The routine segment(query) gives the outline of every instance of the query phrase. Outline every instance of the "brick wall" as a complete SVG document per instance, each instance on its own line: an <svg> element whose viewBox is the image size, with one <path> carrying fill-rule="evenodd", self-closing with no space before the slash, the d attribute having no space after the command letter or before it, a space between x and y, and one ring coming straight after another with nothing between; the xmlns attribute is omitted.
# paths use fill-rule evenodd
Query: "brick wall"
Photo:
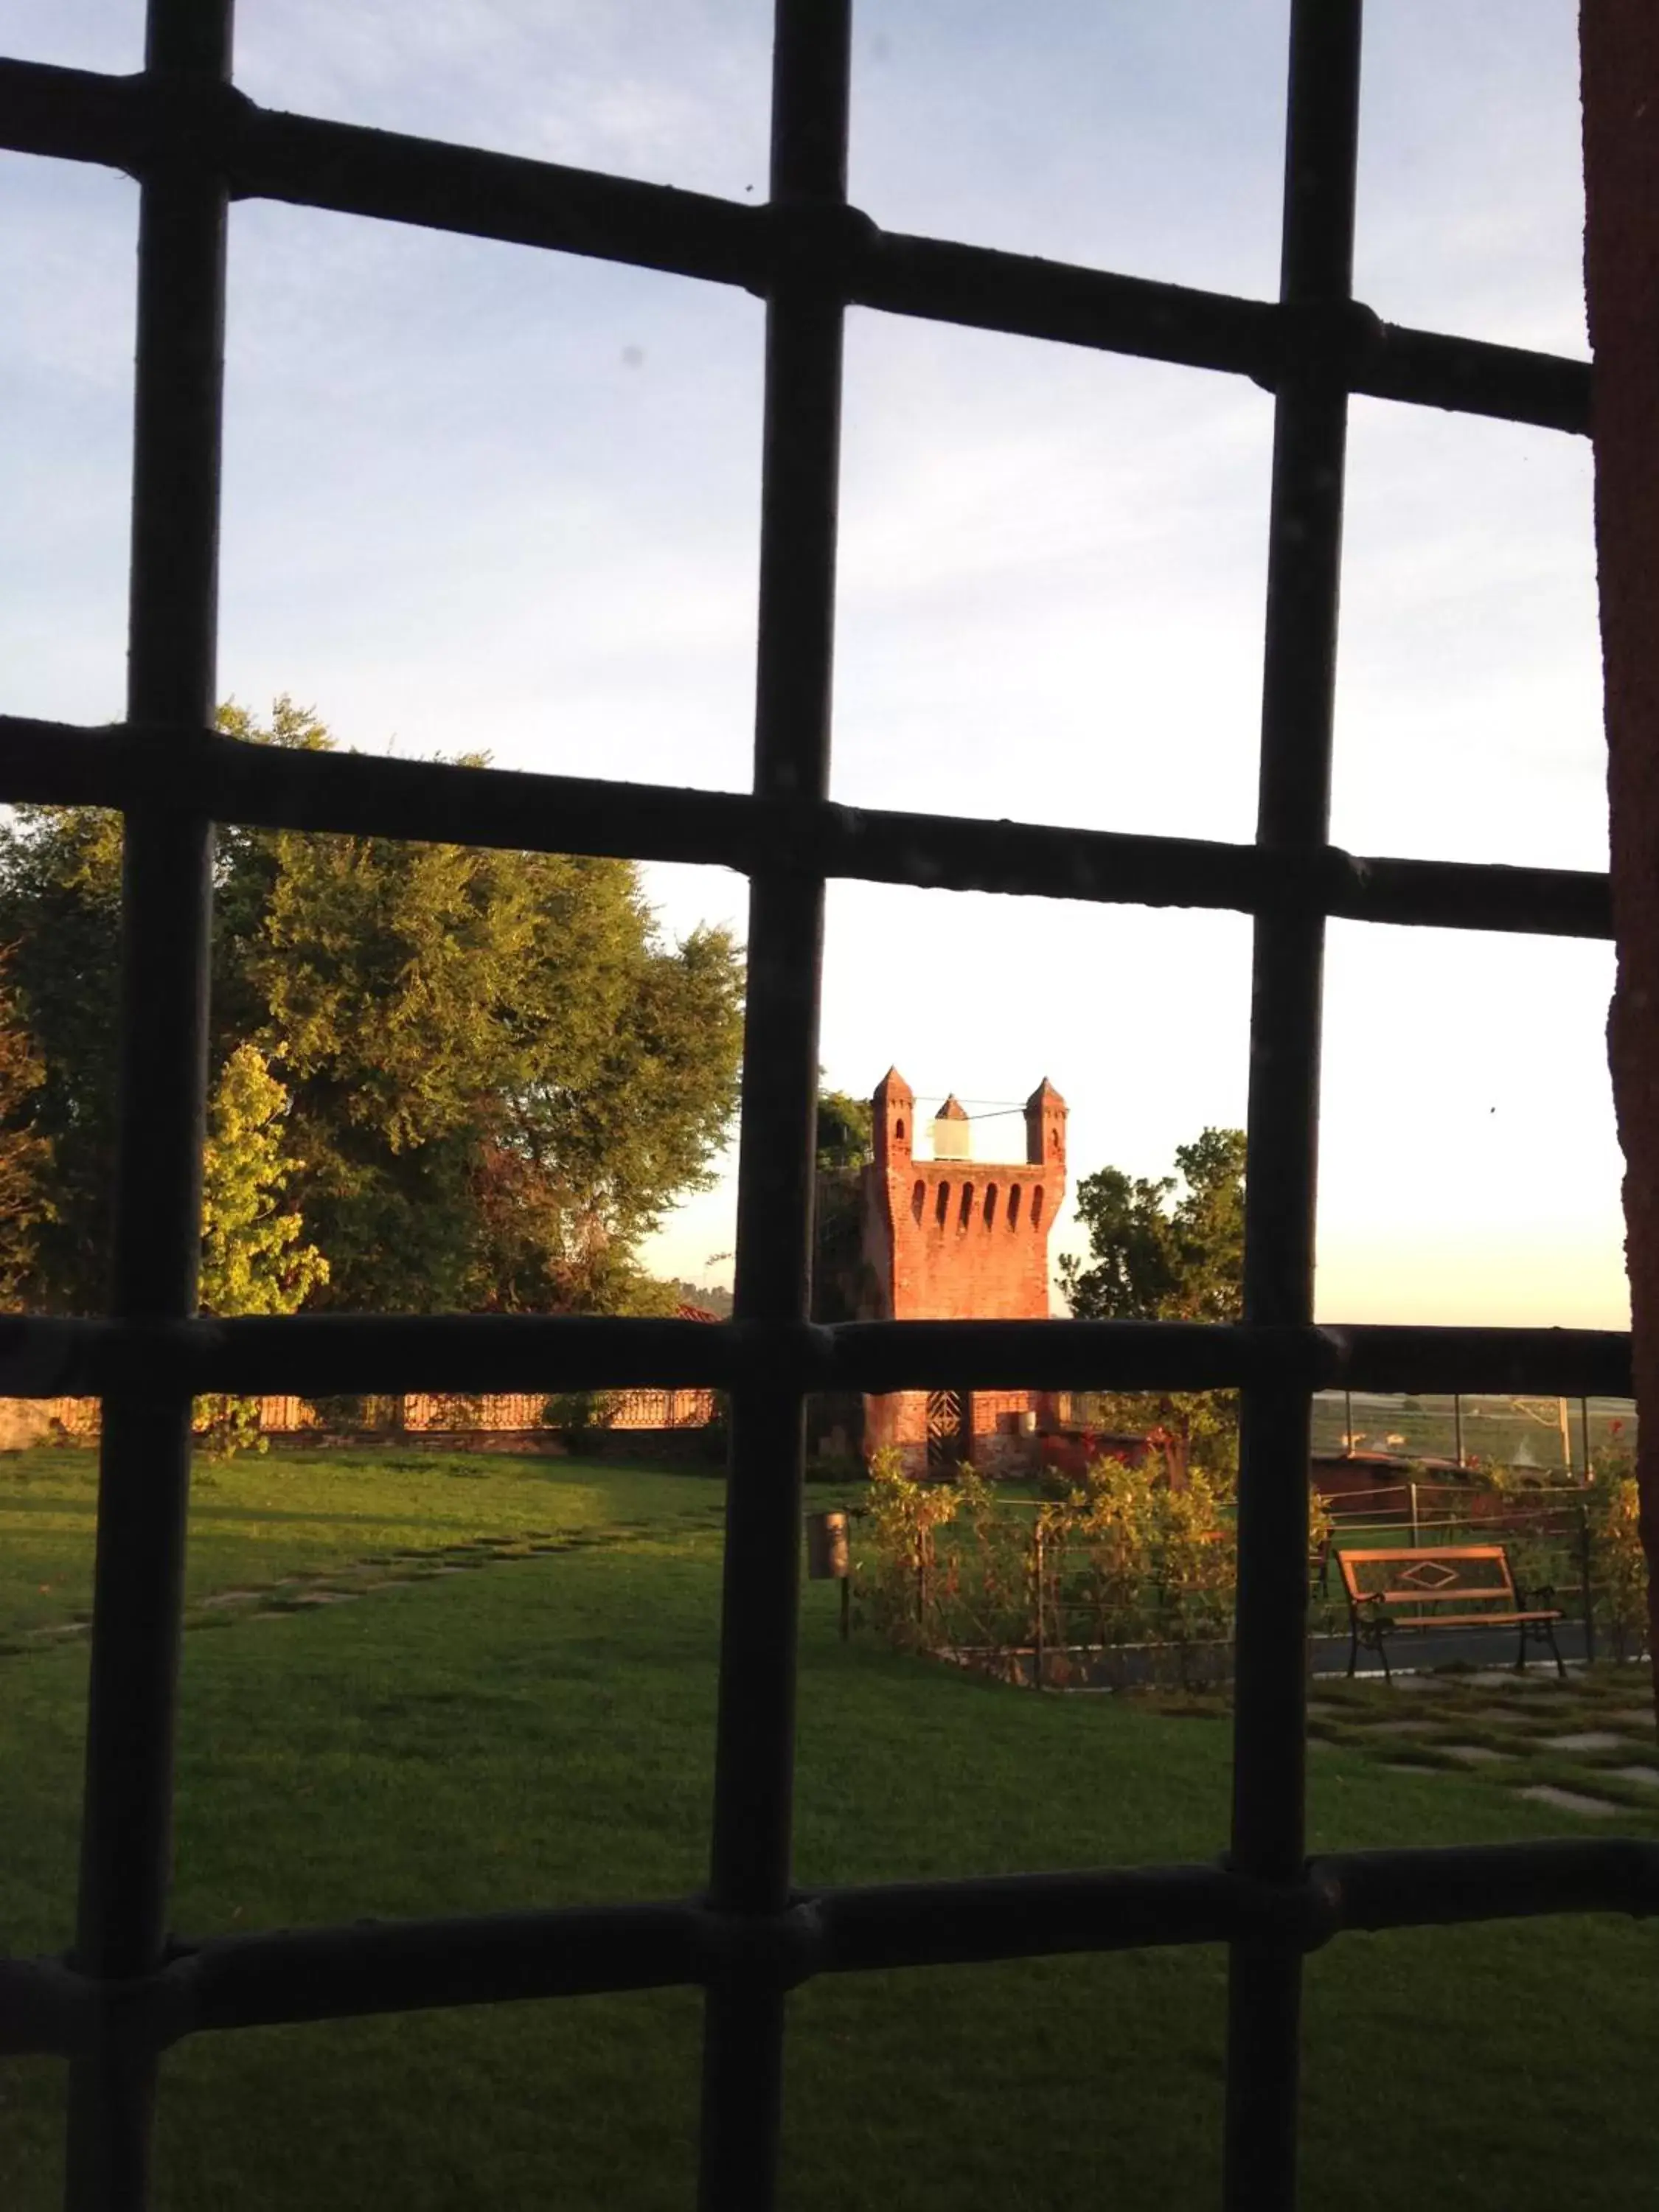
<svg viewBox="0 0 1659 2212"><path fill-rule="evenodd" d="M1046 1080L1026 1102L1024 1158L1008 1162L919 1158L915 1154L915 1095L896 1071L890 1071L873 1098L873 1161L863 1171L860 1195L865 1319L1048 1319L1049 1313L1048 1237L1066 1191L1066 1106ZM1036 1439L1019 1434L1018 1415L1030 1411L1042 1420L1053 1409L1035 1392L968 1393L960 1443L983 1468L1036 1465ZM902 1393L866 1401L866 1449L896 1445L910 1464L925 1461L928 1428L927 1393Z"/></svg>

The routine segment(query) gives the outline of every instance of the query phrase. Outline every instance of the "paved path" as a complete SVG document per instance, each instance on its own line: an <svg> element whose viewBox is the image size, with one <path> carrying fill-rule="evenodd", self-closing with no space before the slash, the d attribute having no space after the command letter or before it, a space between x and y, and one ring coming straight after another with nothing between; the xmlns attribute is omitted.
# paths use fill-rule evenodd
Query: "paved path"
<svg viewBox="0 0 1659 2212"><path fill-rule="evenodd" d="M1413 1634L1395 1639L1390 1648L1390 1665L1395 1673L1449 1667L1513 1668L1519 1638L1514 1630L1452 1630L1441 1634ZM1314 1638L1312 1666L1315 1674L1346 1674L1350 1646L1348 1636ZM1564 1660L1570 1662L1585 1658L1583 1624L1565 1621L1556 1625L1556 1638ZM1530 1645L1528 1650L1528 1671L1555 1672L1547 1647ZM1374 1654L1361 1650L1358 1671L1362 1677L1381 1676L1383 1669Z"/></svg>

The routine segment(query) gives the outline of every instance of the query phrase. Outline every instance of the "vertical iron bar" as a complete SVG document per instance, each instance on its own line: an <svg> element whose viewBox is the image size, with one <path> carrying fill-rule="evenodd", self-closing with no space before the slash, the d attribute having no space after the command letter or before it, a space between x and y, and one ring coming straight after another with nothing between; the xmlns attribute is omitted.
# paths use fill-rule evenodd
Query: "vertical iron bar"
<svg viewBox="0 0 1659 2212"><path fill-rule="evenodd" d="M131 1390L104 1403L76 1961L88 1975L116 1983L154 1971L163 1955L171 1869L173 1738L191 1438L191 1401L177 1392ZM141 191L127 714L134 724L207 726L214 714L226 215L224 184L197 166L183 131L145 173ZM158 738L147 790L125 823L118 1150L112 1229L112 1312L127 1319L187 1318L197 1308L205 1076L211 825L191 807ZM149 2053L120 2032L120 2008L100 2009L91 2052L72 2069L66 2201L79 2212L138 2212L147 2201L155 2064ZM150 0L145 68L157 80L213 88L229 79L232 0Z"/></svg>
<svg viewBox="0 0 1659 2212"><path fill-rule="evenodd" d="M1044 1607L1046 1564L1042 1527L1040 1516L1034 1528L1034 1565L1036 1602L1034 1639L1034 1686L1040 1692L1044 1684L1046 1651Z"/></svg>
<svg viewBox="0 0 1659 2212"><path fill-rule="evenodd" d="M1584 1642L1584 1657L1587 1665L1594 1666L1596 1657L1594 1616L1593 1564L1589 1507L1581 1500L1577 1508L1581 1595Z"/></svg>
<svg viewBox="0 0 1659 2212"><path fill-rule="evenodd" d="M1453 1393L1453 1404L1455 1454L1455 1464L1461 1471L1464 1466L1464 1452L1461 1403L1461 1394Z"/></svg>
<svg viewBox="0 0 1659 2212"><path fill-rule="evenodd" d="M734 1391L726 1536L710 1894L717 1911L759 1917L781 1911L790 1893L799 1559L803 1493L804 1399L794 1385L754 1372ZM770 798L822 799L829 788L843 301L807 258L781 264L767 309L755 791ZM805 1320L810 1313L823 877L763 871L751 878L734 1314L737 1320ZM754 1968L712 1985L706 2006L700 2192L702 2212L764 2211L775 2203L781 2099L784 1991ZM778 0L775 39L770 194L780 214L845 208L850 43L849 0Z"/></svg>
<svg viewBox="0 0 1659 2212"><path fill-rule="evenodd" d="M1290 330L1275 409L1257 842L1286 853L1321 847L1328 837L1346 414L1346 385L1334 360L1291 349L1314 337L1306 319L1351 301L1361 13L1359 0L1292 0L1280 297ZM1271 1883L1296 1879L1304 1859L1307 1496L1312 1406L1306 1389L1258 1382L1243 1394L1238 1512L1239 1559L1231 1858L1241 1871ZM1313 1314L1323 918L1258 916L1254 942L1244 1296L1245 1318L1258 1324L1306 1324ZM1230 1974L1224 2202L1229 2212L1290 2212L1295 2203L1301 1971L1293 1943L1267 1940L1235 1945Z"/></svg>

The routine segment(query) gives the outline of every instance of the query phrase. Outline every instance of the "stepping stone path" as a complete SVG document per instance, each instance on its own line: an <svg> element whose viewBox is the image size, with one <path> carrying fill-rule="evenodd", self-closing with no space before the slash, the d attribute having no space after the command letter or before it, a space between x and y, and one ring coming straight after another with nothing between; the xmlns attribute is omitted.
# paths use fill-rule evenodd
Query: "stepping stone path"
<svg viewBox="0 0 1659 2212"><path fill-rule="evenodd" d="M1467 1765L1474 1765L1512 1760L1516 1754L1483 1745L1469 1744L1449 1744L1437 1747L1449 1757Z"/></svg>
<svg viewBox="0 0 1659 2212"><path fill-rule="evenodd" d="M1622 1808L1611 1802L1547 1784L1538 1784L1520 1789L1516 1794L1523 1798L1548 1805L1555 1809L1589 1817L1605 1817L1617 1815Z"/></svg>
<svg viewBox="0 0 1659 2212"><path fill-rule="evenodd" d="M1603 1730L1592 1729L1542 1738L1543 1747L1569 1753L1598 1752L1621 1748L1625 1741L1620 1735Z"/></svg>
<svg viewBox="0 0 1659 2212"><path fill-rule="evenodd" d="M1659 1790L1659 1769L1642 1765L1631 1765L1607 1770L1610 1773L1624 1780Z"/></svg>

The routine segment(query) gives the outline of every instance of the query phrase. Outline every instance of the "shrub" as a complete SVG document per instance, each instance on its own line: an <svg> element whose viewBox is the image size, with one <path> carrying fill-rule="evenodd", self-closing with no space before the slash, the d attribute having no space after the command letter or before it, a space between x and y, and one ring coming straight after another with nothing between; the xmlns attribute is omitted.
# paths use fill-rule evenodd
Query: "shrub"
<svg viewBox="0 0 1659 2212"><path fill-rule="evenodd" d="M542 1411L542 1425L560 1434L569 1448L592 1447L601 1433L611 1426L618 1408L620 1394L613 1391L581 1390L553 1395L545 1401Z"/></svg>
<svg viewBox="0 0 1659 2212"><path fill-rule="evenodd" d="M1064 1679L1066 1649L1081 1644L1109 1651L1129 1644L1154 1644L1175 1650L1182 1682L1188 1680L1198 1650L1229 1638L1236 1572L1234 1529L1218 1484L1197 1469L1179 1491L1127 1460L1097 1457L1065 1496L1040 1503L1035 1518L1008 1507L969 1466L946 1482L917 1481L906 1474L897 1452L875 1454L871 1463L872 1502L860 1540L857 1579L861 1615L901 1648L1024 1650L1042 1645L1047 1680Z"/></svg>
<svg viewBox="0 0 1659 2212"><path fill-rule="evenodd" d="M1633 1475L1602 1474L1589 1490L1588 1499L1596 1574L1598 1606L1619 1660L1640 1653L1645 1647L1648 1626L1647 1567L1639 1531L1639 1494Z"/></svg>

